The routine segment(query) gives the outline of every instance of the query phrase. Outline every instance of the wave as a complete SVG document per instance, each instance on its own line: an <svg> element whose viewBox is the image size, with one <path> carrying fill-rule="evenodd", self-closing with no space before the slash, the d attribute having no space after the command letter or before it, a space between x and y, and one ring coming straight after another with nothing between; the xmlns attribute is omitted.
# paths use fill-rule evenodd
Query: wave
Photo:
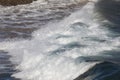
<svg viewBox="0 0 120 80"><path fill-rule="evenodd" d="M15 68L21 71L12 75L17 78L21 78L23 80L72 80L81 75L97 64L106 61L108 62L119 63L119 52L120 52L119 48L120 42L120 38L119 36L115 37L112 35L116 35L115 33L110 31L104 24L106 23L106 20L101 20L100 21L98 12L95 11L95 3L91 2L89 2L81 9L77 9L77 11L72 13L71 14L60 21L51 21L48 23L42 26L42 28L36 31L32 34L33 39L29 40L24 40L12 42L4 42L0 44L7 45L2 49L4 49L9 52L10 55L12 55L11 61L19 65ZM37 18L35 14L30 16L35 16L35 18ZM38 27L40 26L38 25L33 25Z"/></svg>
<svg viewBox="0 0 120 80"><path fill-rule="evenodd" d="M0 6L0 26L1 24L0 31L0 39L1 37L0 41L5 41L6 39L6 41L13 39L19 38L30 39L31 37L31 33L37 29L44 27L42 26L50 22L57 21L59 21L64 18L70 15L71 13L80 8L87 3L85 2L78 2L78 3L73 1L73 2L68 0L68 2L64 1L60 2L61 1L55 1L54 3L54 0L46 1L37 0L30 4L23 5L11 6L3 7L5 6Z"/></svg>
<svg viewBox="0 0 120 80"><path fill-rule="evenodd" d="M112 79L119 80L120 79L119 74L120 76L120 66L116 64L108 62L105 62L98 64L85 73L76 78L75 80L114 80Z"/></svg>

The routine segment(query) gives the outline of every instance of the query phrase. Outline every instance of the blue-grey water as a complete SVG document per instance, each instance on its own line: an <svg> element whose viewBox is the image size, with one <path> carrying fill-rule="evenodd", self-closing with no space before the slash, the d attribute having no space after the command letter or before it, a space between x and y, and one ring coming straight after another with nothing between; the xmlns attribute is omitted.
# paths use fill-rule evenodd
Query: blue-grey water
<svg viewBox="0 0 120 80"><path fill-rule="evenodd" d="M115 21L110 19L110 23L104 22L99 26L95 27L88 28L91 26L97 26L95 25L91 25L95 23L98 24L94 19L92 23L91 18L91 12L89 13L88 7L91 7L92 2L88 3L88 5L86 1L81 3L68 0L66 2L61 0L62 1L57 1L51 0L47 2L39 0L36 3L36 1L31 4L15 6L7 7L0 6L0 41L1 45L0 50L0 80L57 80L95 80L120 80L120 37L120 29L119 24L116 25ZM58 28L61 23L65 26L65 24L70 24L70 28L66 27L64 32L64 27ZM102 32L96 33L91 29L97 30ZM111 18L116 20L116 15ZM52 24L53 28L44 28L51 26ZM89 64L88 68L83 68ZM83 20L78 20L76 18L80 18ZM104 32L104 30L108 30L108 32ZM105 26L99 29L100 26L101 26ZM83 13L90 15L83 15ZM73 17L80 14L80 16ZM74 21L71 20L76 20L74 24ZM107 16L109 21L109 16ZM117 24L119 22L118 18ZM118 14L119 19L120 16ZM49 31L54 31L52 32Z"/></svg>

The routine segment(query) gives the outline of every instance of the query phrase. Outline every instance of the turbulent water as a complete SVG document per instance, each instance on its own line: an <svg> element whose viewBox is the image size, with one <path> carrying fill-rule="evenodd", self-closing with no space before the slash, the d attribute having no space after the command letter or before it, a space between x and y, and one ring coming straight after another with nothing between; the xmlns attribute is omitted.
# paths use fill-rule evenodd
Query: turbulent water
<svg viewBox="0 0 120 80"><path fill-rule="evenodd" d="M118 76L120 75L119 71L120 71L119 63L120 59L119 51L120 45L120 41L119 32L115 31L110 28L107 20L101 18L100 14L96 11L94 2L87 2L85 1L81 3L81 1L69 0L63 1L65 0L52 0L46 1L38 0L30 4L7 7L0 6L0 41L1 39L0 45L1 55L10 56L10 63L14 65L14 69L17 70L12 73L12 77L18 78L22 80L78 80L107 80L108 76L119 73ZM7 51L9 54L5 55ZM83 4L85 6L79 6ZM105 61L107 63L101 63ZM94 66L97 65L94 70ZM119 80L118 78L113 80ZM1 79L2 80L6 80L8 79ZM90 69L93 67L92 71ZM9 59L7 56L7 60ZM10 79L13 80L15 79Z"/></svg>

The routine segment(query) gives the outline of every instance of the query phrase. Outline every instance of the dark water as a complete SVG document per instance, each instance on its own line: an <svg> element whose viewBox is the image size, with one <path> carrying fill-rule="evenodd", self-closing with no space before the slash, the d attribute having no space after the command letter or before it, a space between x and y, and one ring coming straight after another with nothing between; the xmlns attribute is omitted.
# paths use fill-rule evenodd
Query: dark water
<svg viewBox="0 0 120 80"><path fill-rule="evenodd" d="M120 60L119 53L120 53L119 51L116 55L117 59L117 61L113 61L116 63L112 63L112 59L109 63L109 61L104 61L101 63L96 65L92 68L82 75L81 75L75 79L73 80L120 80L120 66L119 62ZM14 19L12 23L10 22L11 20L10 18L6 18L12 15L5 15L5 18L0 19L0 24L4 26L0 27L0 40L3 41L7 39L9 40L13 39L18 38L28 39L31 38L31 33L37 29L36 27L29 28L29 27L22 28L20 27L25 25L23 24L27 24L28 26L33 24L37 23L37 21L35 22L22 22L22 20L21 19L21 23L14 22L16 21ZM11 76L13 74L17 72L18 70L15 69L15 66L17 66L17 64L14 64L9 60L11 56L9 55L8 54L8 53L4 51L0 51L0 80L19 80L21 79L17 79ZM106 28L107 26L108 28L111 32L113 38L118 37L120 36L120 28L119 23L120 19L120 15L115 14L116 12L116 9L114 14L111 13L111 14L105 12L104 14L103 12L104 17L105 15L107 19L114 23L115 24L106 24ZM67 9L65 9L63 13L63 11L58 13L58 12L53 13L56 14L61 15L63 16L55 17L48 19L45 18L41 21L47 22L51 21L57 18L61 20L62 19L64 19L62 18L71 14L67 13L64 12L69 10ZM115 6L117 5L116 4L114 5L113 6L113 7L110 5L114 10L117 7L118 10L120 7L120 6ZM25 18L24 17L24 21L26 21L29 19ZM6 25L5 20L6 22L8 21L7 25L4 27L5 23ZM30 20L35 20L32 16L32 19ZM43 25L46 23L40 23ZM10 26L9 25L13 27L8 27L6 26ZM111 51L110 53L115 53ZM106 14L109 14L107 17ZM118 5L120 5L120 4L117 3L117 4ZM73 10L72 8L70 11ZM50 13L48 16L51 15ZM105 10L106 12L105 8L103 11ZM18 15L19 19L21 16L19 17ZM104 5L106 4L101 4ZM38 17L41 18L43 17ZM103 3L105 3L104 1ZM111 16L112 14L112 18ZM38 21L40 21L39 19ZM16 26L18 27L15 27ZM2 68L3 67L5 68Z"/></svg>
<svg viewBox="0 0 120 80"><path fill-rule="evenodd" d="M114 54L114 59L110 59L112 60L108 59L107 63L106 61L99 64L98 64L92 68L87 72L82 75L81 75L77 78L74 80L120 80L120 58L119 54L120 56L120 51L112 50L108 52L107 53L111 55L112 54ZM105 25L111 33L113 35L109 35L113 38L119 37L120 35L120 13L119 15L120 11L120 1L118 0L119 1L111 0L99 0L99 1L96 5L97 11L101 13L103 17L109 21L110 21L110 24L105 24ZM100 60L99 57L96 57L96 60ZM116 62L117 63L112 63L112 62ZM103 58L102 58L103 60L105 59ZM120 48L119 46L118 48Z"/></svg>
<svg viewBox="0 0 120 80"><path fill-rule="evenodd" d="M0 80L20 80L10 76L16 72L18 71L15 69L15 64L14 64L9 60L11 56L6 52L2 51L0 51Z"/></svg>
<svg viewBox="0 0 120 80"><path fill-rule="evenodd" d="M119 65L112 63L108 62L104 62L99 64L98 64L92 68L87 72L75 79L76 80L120 80L120 65Z"/></svg>

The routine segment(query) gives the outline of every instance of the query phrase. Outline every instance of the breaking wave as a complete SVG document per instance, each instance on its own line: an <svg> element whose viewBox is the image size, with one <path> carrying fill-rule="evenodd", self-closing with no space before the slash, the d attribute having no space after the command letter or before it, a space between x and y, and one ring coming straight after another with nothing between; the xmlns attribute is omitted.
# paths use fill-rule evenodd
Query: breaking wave
<svg viewBox="0 0 120 80"><path fill-rule="evenodd" d="M119 56L120 49L119 51L120 45L120 37L115 33L109 30L107 23L107 21L105 20L100 19L100 15L96 11L94 2L88 2L85 6L80 9L78 9L74 12L73 12L68 16L66 16L59 21L56 21L56 18L54 19L55 21L50 21L41 26L42 22L40 23L39 24L40 17L37 16L43 15L42 16L49 11L41 13L41 14L36 12L41 9L39 7L38 9L38 4L41 5L37 2L33 2L32 4L38 3L33 7L33 5L24 8L25 5L20 6L21 9L19 9L22 13L27 10L28 12L32 7L32 13L28 13L22 17L25 17L39 21L38 22L31 25L30 26L40 27L40 29L32 33L32 39L30 40L8 41L10 42L1 42L2 47L0 47L0 49L4 49L4 50L9 52L10 55L12 55L11 61L16 64L19 65L15 68L20 71L19 72L12 75L13 76L17 78L19 78L23 80L72 80L83 74L95 65L102 62L106 61L108 62L119 63L120 55ZM42 5L47 3L43 1L41 4ZM60 2L59 0L60 3L64 3L64 4L60 4L63 6L66 2ZM47 20L49 17L43 17ZM16 19L14 16L11 18ZM56 5L58 5L54 2L57 0L53 1ZM27 24L27 23L25 25L29 26ZM10 11L12 11L11 8ZM67 0L66 1L68 4Z"/></svg>

